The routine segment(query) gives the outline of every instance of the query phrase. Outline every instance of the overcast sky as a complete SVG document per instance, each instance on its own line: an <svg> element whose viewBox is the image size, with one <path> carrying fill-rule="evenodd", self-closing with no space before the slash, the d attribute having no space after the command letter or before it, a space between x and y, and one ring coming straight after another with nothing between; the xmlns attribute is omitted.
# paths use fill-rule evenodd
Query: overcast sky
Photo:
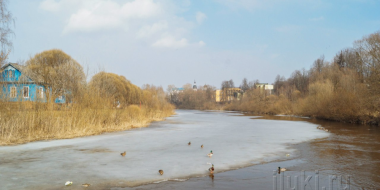
<svg viewBox="0 0 380 190"><path fill-rule="evenodd" d="M353 42L369 34L380 30L380 1L376 0L212 0L40 0L9 0L9 9L16 18L15 27L14 47L9 59L10 63L25 60L37 53L54 48L61 49L74 58L86 68L90 67L90 74L100 70L123 75L133 83L139 86L146 84L160 85L165 88L170 84L180 87L195 80L198 85L209 84L220 88L221 81L232 79L238 87L245 76L249 81L257 79L261 82L273 83L277 74L288 78L294 70L311 67L313 61L322 55L329 61L342 48L351 47Z"/></svg>

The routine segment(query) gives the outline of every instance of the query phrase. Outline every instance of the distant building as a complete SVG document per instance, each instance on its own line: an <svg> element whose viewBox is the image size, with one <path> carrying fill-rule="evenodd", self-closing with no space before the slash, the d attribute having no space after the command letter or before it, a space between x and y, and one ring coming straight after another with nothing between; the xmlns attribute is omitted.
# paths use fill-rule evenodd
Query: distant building
<svg viewBox="0 0 380 190"><path fill-rule="evenodd" d="M170 92L171 95L181 93L179 92L183 92L184 88L172 88Z"/></svg>
<svg viewBox="0 0 380 190"><path fill-rule="evenodd" d="M257 83L256 86L257 89L261 89L265 91L265 93L269 94L269 95L273 94L273 89L274 89L273 85L271 85L267 83Z"/></svg>
<svg viewBox="0 0 380 190"><path fill-rule="evenodd" d="M216 102L221 102L221 90L216 90L215 93L215 98Z"/></svg>
<svg viewBox="0 0 380 190"><path fill-rule="evenodd" d="M242 96L242 90L239 88L225 88L221 90L216 90L215 93L215 101L218 102L227 102L236 100L240 100Z"/></svg>
<svg viewBox="0 0 380 190"><path fill-rule="evenodd" d="M196 81L194 81L193 88L194 91L197 91L197 88Z"/></svg>

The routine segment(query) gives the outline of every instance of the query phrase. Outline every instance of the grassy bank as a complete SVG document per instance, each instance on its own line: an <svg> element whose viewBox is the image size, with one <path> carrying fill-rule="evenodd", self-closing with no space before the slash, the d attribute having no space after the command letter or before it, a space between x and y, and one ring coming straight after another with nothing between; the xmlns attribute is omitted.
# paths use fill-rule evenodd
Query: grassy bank
<svg viewBox="0 0 380 190"><path fill-rule="evenodd" d="M172 106L168 105L154 109L143 106L141 108L136 105L131 105L124 108L97 109L85 108L82 109L62 107L49 110L36 108L15 110L16 109L8 109L4 105L0 113L0 145L6 145L17 144L41 140L56 139L63 139L86 136L95 135L107 132L118 131L147 126L150 122L162 120L174 113Z"/></svg>
<svg viewBox="0 0 380 190"><path fill-rule="evenodd" d="M324 84L312 84L310 89L313 89L317 85L320 89L314 93L310 93L306 96L292 99L280 94L279 96L275 95L266 95L257 89L249 91L247 93L241 100L228 103L224 105L224 110L249 112L259 114L280 115L278 114L305 116L320 119L340 122L365 124L380 125L380 113L377 111L378 107L372 107L377 103L371 97L367 97L362 93L366 91L365 88L359 89L356 94L340 90L328 92L324 91L327 89L333 89L330 83L326 83Z"/></svg>

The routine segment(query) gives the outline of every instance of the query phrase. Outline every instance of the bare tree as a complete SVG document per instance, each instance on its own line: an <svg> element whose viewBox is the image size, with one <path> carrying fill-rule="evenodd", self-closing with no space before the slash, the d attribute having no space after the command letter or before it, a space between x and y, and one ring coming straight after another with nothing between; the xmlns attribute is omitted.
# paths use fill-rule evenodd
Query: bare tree
<svg viewBox="0 0 380 190"><path fill-rule="evenodd" d="M4 64L7 59L10 52L13 46L13 45L10 39L12 35L14 35L12 28L14 25L14 19L12 14L8 11L7 7L8 1L6 0L0 0L0 42L1 46L0 59L0 67Z"/></svg>
<svg viewBox="0 0 380 190"><path fill-rule="evenodd" d="M309 79L308 72L304 69L301 70L303 71L298 70L294 71L289 79L290 85L293 86L299 91L304 94L308 91Z"/></svg>
<svg viewBox="0 0 380 190"><path fill-rule="evenodd" d="M232 79L228 81L223 81L221 87L221 89L230 88L234 88L234 83Z"/></svg>
<svg viewBox="0 0 380 190"><path fill-rule="evenodd" d="M322 71L322 69L325 63L324 59L324 55L322 55L322 56L315 61L314 60L313 68L317 73L321 73Z"/></svg>
<svg viewBox="0 0 380 190"><path fill-rule="evenodd" d="M249 89L250 90L252 90L256 88L256 84L255 81L251 81L248 83Z"/></svg>
<svg viewBox="0 0 380 190"><path fill-rule="evenodd" d="M240 86L241 90L244 92L248 90L249 88L248 82L246 78L244 78Z"/></svg>
<svg viewBox="0 0 380 190"><path fill-rule="evenodd" d="M344 68L346 66L344 57L343 56L343 51L340 52L340 53L335 56L334 61L340 68Z"/></svg>
<svg viewBox="0 0 380 190"><path fill-rule="evenodd" d="M176 89L175 85L171 84L172 85L168 85L167 90L168 93L170 93Z"/></svg>
<svg viewBox="0 0 380 190"><path fill-rule="evenodd" d="M380 94L380 85L378 81L380 81L380 31L374 33L364 37L360 40L359 40L354 43L354 47L357 53L357 58L363 71L363 81L365 80L369 87L371 94L376 95Z"/></svg>

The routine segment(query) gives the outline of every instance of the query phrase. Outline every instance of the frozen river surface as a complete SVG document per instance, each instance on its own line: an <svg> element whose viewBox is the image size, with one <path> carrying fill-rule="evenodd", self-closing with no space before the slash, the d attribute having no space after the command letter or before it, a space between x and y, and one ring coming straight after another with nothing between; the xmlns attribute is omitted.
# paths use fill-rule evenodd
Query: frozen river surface
<svg viewBox="0 0 380 190"><path fill-rule="evenodd" d="M271 161L288 159L297 156L297 151L288 146L313 139L328 137L329 133L316 129L317 125L300 121L254 120L236 113L177 110L177 115L170 117L165 121L152 123L149 127L82 138L36 142L15 146L0 147L0 179L1 189L61 189L66 181L73 181L73 185L68 189L82 189L81 184L88 183L94 187L103 188L132 186L169 180L182 180L191 177L208 175L207 169L214 163L216 173ZM214 153L211 159L207 155L211 149ZM164 170L164 175L159 175L158 170ZM126 151L126 156L122 157L120 153ZM190 140L192 145L187 145ZM203 143L204 148L200 148ZM286 154L291 154L287 158Z"/></svg>

